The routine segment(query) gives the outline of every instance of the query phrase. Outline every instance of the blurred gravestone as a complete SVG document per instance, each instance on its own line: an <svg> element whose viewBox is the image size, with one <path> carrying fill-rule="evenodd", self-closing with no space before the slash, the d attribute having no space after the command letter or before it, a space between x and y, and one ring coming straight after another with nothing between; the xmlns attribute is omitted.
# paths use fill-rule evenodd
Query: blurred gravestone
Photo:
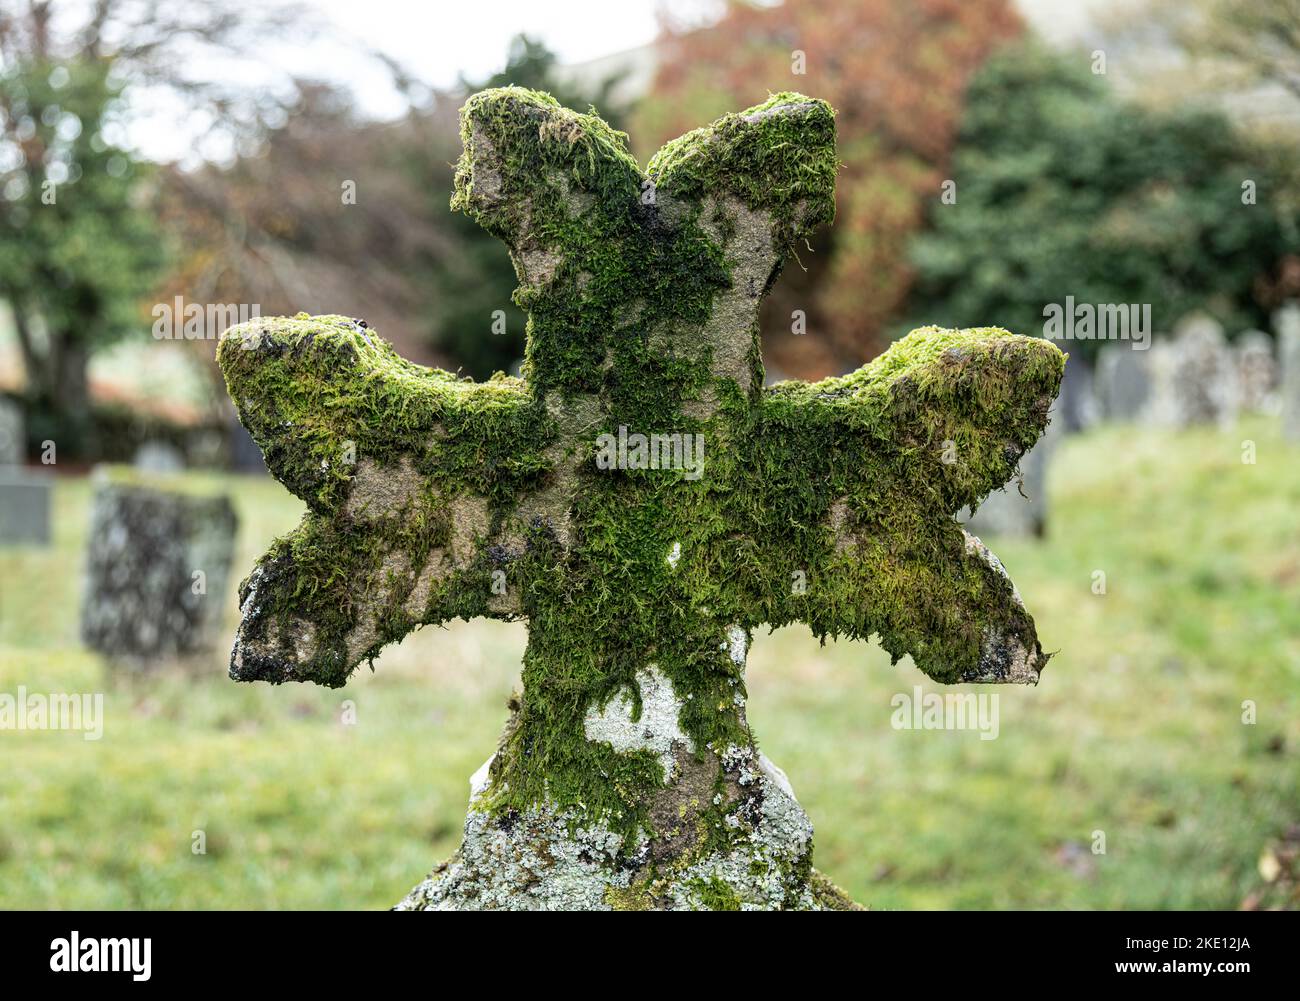
<svg viewBox="0 0 1300 1001"><path fill-rule="evenodd" d="M0 543L46 545L50 538L50 513L52 485L50 478L16 467L0 467Z"/></svg>
<svg viewBox="0 0 1300 1001"><path fill-rule="evenodd" d="M1277 336L1281 375L1281 410L1284 436L1294 440L1300 440L1300 303L1293 301L1288 303L1274 314L1274 327Z"/></svg>
<svg viewBox="0 0 1300 1001"><path fill-rule="evenodd" d="M22 410L16 402L0 396L0 543L45 545L49 542L52 482L49 477L25 469L23 465L26 441Z"/></svg>
<svg viewBox="0 0 1300 1001"><path fill-rule="evenodd" d="M0 467L21 465L25 459L26 444L25 439L25 429L22 410L16 402L0 395Z"/></svg>
<svg viewBox="0 0 1300 1001"><path fill-rule="evenodd" d="M81 636L87 646L127 666L140 668L213 650L222 616L232 596L227 591L237 520L227 497L199 497L132 483L106 482L97 487L93 501L81 619Z"/></svg>
<svg viewBox="0 0 1300 1001"><path fill-rule="evenodd" d="M1177 328L1173 340L1155 342L1148 353L1152 387L1148 413L1153 424L1166 427L1183 428L1209 424L1227 426L1235 419L1238 406L1237 374L1233 356L1218 322L1202 314L1188 316Z"/></svg>
<svg viewBox="0 0 1300 1001"><path fill-rule="evenodd" d="M203 427L194 430L186 436L182 455L183 464L190 468L220 468L224 466L227 458L227 444L226 437L219 428Z"/></svg>
<svg viewBox="0 0 1300 1001"><path fill-rule="evenodd" d="M131 464L138 470L145 473L166 474L176 473L185 470L185 459L183 453L175 446L169 443L160 441L146 441L137 448Z"/></svg>
<svg viewBox="0 0 1300 1001"><path fill-rule="evenodd" d="M1238 385L1239 406L1242 411L1253 413L1276 413L1278 372L1274 354L1273 340L1267 333L1257 330L1248 330L1240 334L1233 343Z"/></svg>
<svg viewBox="0 0 1300 1001"><path fill-rule="evenodd" d="M643 171L608 125L533 92L509 87L472 96L462 112L464 144L453 203L509 245L529 315L526 377L474 382L408 362L366 324L340 316L262 318L227 331L217 353L230 393L275 476L310 507L296 531L274 542L245 581L230 674L237 679L343 685L355 668L421 625L485 616L529 621L521 689L494 755L474 777L461 849L401 902L404 909L842 909L850 903L812 870L812 829L785 776L758 752L748 718L743 668L758 626L805 621L821 636L871 637L939 682L1035 683L1046 660L1029 613L999 561L952 514L1003 481L1042 432L1065 362L1051 343L997 329L917 329L861 370L839 378L762 387L758 316L763 297L795 244L833 216L836 157L833 113L826 103L787 93L668 143Z"/></svg>
<svg viewBox="0 0 1300 1001"><path fill-rule="evenodd" d="M1095 372L1095 382L1099 411L1104 420L1112 422L1127 422L1139 420L1148 404L1151 391L1151 382L1148 369L1149 350L1135 350L1130 345L1106 344L1099 351Z"/></svg>

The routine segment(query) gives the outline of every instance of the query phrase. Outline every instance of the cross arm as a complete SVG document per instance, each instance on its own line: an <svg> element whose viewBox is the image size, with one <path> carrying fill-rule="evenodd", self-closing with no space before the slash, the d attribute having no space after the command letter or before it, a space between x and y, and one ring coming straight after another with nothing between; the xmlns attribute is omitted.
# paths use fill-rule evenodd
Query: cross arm
<svg viewBox="0 0 1300 1001"><path fill-rule="evenodd" d="M850 375L813 384L783 383L766 391L752 462L765 466L765 498L748 498L746 506L760 522L751 535L767 541L756 553L755 597L772 624L803 620L819 635L877 636L895 659L909 653L922 670L939 681L1035 681L1045 661L1031 617L997 557L953 520L954 513L1005 482L1046 425L1050 403L1058 390L1065 358L1051 343L992 328L962 331L927 328L913 332L870 364Z"/></svg>
<svg viewBox="0 0 1300 1001"><path fill-rule="evenodd" d="M311 680L330 686L342 685L355 666L419 625L482 615L510 618L526 613L523 583L531 563L544 562L556 544L554 531L539 503L551 465L552 420L517 380L502 377L480 384L404 360L376 332L341 316L260 319L228 330L217 353L239 416L263 451L271 473L309 506L299 528L275 541L240 588L242 620L232 656L231 675L240 680Z"/></svg>
<svg viewBox="0 0 1300 1001"><path fill-rule="evenodd" d="M463 152L457 166L451 208L465 212L508 246L520 284L515 299L527 310L558 281L568 296L577 298L576 277L593 242L620 238L632 223L644 178L639 166L627 149L627 137L594 114L581 114L563 107L548 94L514 86L484 90L470 97L460 112Z"/></svg>
<svg viewBox="0 0 1300 1001"><path fill-rule="evenodd" d="M717 223L725 231L750 228L748 253L761 256L768 273L758 276L763 288L771 282L796 241L809 235L817 226L833 221L835 176L839 167L833 109L825 102L794 93L782 93L755 107L722 117L709 126L688 133L664 145L651 159L647 172L665 202L703 207L702 222L710 226L717 214L726 213Z"/></svg>

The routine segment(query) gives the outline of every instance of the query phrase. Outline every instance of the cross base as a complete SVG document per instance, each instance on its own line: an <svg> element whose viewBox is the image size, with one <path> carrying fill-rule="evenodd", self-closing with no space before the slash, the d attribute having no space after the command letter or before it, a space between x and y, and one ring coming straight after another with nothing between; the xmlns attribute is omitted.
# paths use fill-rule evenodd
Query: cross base
<svg viewBox="0 0 1300 1001"><path fill-rule="evenodd" d="M502 818L482 809L491 759L471 778L471 796L461 849L397 904L396 910L615 910L638 909L687 910L848 910L860 908L811 866L813 828L781 770L752 748L735 766L744 785L752 831L725 851L690 850L666 865L649 865L659 845L644 834L632 852L621 852L623 836L598 823L581 826L579 817L544 805Z"/></svg>

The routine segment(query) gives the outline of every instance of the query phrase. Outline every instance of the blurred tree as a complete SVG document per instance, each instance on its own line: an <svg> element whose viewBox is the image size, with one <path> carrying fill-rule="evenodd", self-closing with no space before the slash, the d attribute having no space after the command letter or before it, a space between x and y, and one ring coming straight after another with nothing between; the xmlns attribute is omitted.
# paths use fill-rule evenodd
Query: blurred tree
<svg viewBox="0 0 1300 1001"><path fill-rule="evenodd" d="M153 171L105 139L119 113L116 88L109 82L107 61L55 62L29 60L8 65L0 75L0 294L10 304L26 370L34 421L72 454L83 451L90 429L87 363L92 350L140 327L139 302L149 293L162 262L160 234L141 195Z"/></svg>
<svg viewBox="0 0 1300 1001"><path fill-rule="evenodd" d="M1213 57L1230 65L1244 82L1278 84L1296 98L1300 98L1300 0L1177 0L1155 0L1155 14L1173 27L1174 36L1191 54Z"/></svg>
<svg viewBox="0 0 1300 1001"><path fill-rule="evenodd" d="M378 124L360 119L346 90L298 80L298 98L283 126L268 130L258 150L228 166L209 164L195 171L172 167L163 174L163 220L182 248L163 286L165 297L179 295L198 302L232 302L256 305L263 315L334 312L369 320L417 361L442 363L445 359L429 353L422 318L429 310L426 274L455 250L445 225L431 212L426 180L405 169L410 148L421 141L449 157L456 133L439 138L414 120ZM199 346L211 361L211 344Z"/></svg>
<svg viewBox="0 0 1300 1001"><path fill-rule="evenodd" d="M369 320L414 360L462 370L481 379L510 366L522 355L524 316L510 300L517 282L509 257L498 241L450 207L455 163L460 153L458 110L468 91L511 83L551 91L560 100L581 108L590 102L562 82L552 53L538 42L520 36L511 43L506 69L488 79L427 97L400 64L388 62L394 85L408 97L409 114L394 123L374 123L359 119L347 93L339 89L297 80L297 99L282 125L265 130L260 143L230 166L208 165L199 170L169 169L165 175L165 220L185 250L165 285L168 292L200 300L257 303L263 313L336 312ZM505 334L493 336L495 310L502 310ZM596 90L599 101L612 81Z"/></svg>
<svg viewBox="0 0 1300 1001"><path fill-rule="evenodd" d="M1245 141L1222 114L1198 110L1150 111L1116 99L1083 60L1029 45L997 55L972 81L953 167L957 196L954 205L933 201L929 230L914 241L912 254L920 273L913 295L913 320L948 325L999 324L1021 333L1042 333L1044 306L1073 296L1077 303L1150 303L1155 329L1167 331L1183 313L1198 308L1211 312L1234 329L1265 323L1269 289L1300 233L1268 158ZM1078 348L1088 357L1096 342L1081 341Z"/></svg>
<svg viewBox="0 0 1300 1001"><path fill-rule="evenodd" d="M92 434L87 367L92 351L135 329L146 331L148 311L139 309L163 261L163 240L147 203L153 169L140 163L126 146L126 128L132 96L144 90L165 90L182 100L193 121L206 122L208 133L223 132L231 149L284 110L278 89L205 81L191 73L207 53L245 51L290 26L303 33L309 24L296 6L267 10L252 4L146 0L63 0L0 0L0 293L13 307L35 417L73 455L85 450Z"/></svg>
<svg viewBox="0 0 1300 1001"><path fill-rule="evenodd" d="M633 133L643 157L662 141L726 111L762 101L770 91L795 90L829 101L837 110L840 157L846 162L838 182L836 224L815 237L811 254L800 254L802 267L788 268L763 308L764 358L787 374L809 379L853 366L884 348L887 328L904 302L914 274L905 250L910 236L922 226L926 204L938 195L959 123L967 80L997 46L1021 32L1021 21L1008 0L838 0L770 6L731 1L718 24L694 31L666 25L654 91L638 108ZM806 314L808 335L792 336L791 313L798 308Z"/></svg>

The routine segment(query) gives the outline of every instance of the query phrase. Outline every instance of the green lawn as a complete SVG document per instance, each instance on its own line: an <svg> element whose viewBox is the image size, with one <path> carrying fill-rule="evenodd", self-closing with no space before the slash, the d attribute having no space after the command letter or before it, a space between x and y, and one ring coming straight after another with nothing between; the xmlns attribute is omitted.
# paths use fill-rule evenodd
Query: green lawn
<svg viewBox="0 0 1300 1001"><path fill-rule="evenodd" d="M1054 459L1050 537L1042 543L990 539L1035 613L1045 647L1060 650L1037 689L1000 691L1000 736L985 742L974 732L892 730L890 696L931 684L906 662L895 667L872 645L843 642L822 647L802 628L756 637L750 661L751 717L767 754L785 769L816 826L816 864L858 899L876 908L1233 908L1258 884L1257 859L1300 813L1300 449L1282 442L1272 421L1256 420L1231 432L1143 433L1116 427L1067 440ZM389 907L457 844L470 775L494 747L525 640L524 626L480 621L416 633L341 690L237 684L225 679L223 650L200 676L115 677L77 642L80 566L91 486L86 479L64 479L55 494L57 540L49 550L0 548L0 690L105 692L104 739L88 743L77 733L0 731L0 907ZM295 524L301 506L271 480L224 479L241 512L238 577L278 532ZM1257 443L1257 464L1240 462L1245 438ZM1242 724L1242 702L1257 704L1258 724ZM345 699L355 703L356 726L340 723ZM190 851L195 830L206 832L207 854ZM1091 853L1095 830L1105 833L1105 855ZM1098 569L1106 573L1106 594L1091 590ZM234 594L225 596L233 633Z"/></svg>

